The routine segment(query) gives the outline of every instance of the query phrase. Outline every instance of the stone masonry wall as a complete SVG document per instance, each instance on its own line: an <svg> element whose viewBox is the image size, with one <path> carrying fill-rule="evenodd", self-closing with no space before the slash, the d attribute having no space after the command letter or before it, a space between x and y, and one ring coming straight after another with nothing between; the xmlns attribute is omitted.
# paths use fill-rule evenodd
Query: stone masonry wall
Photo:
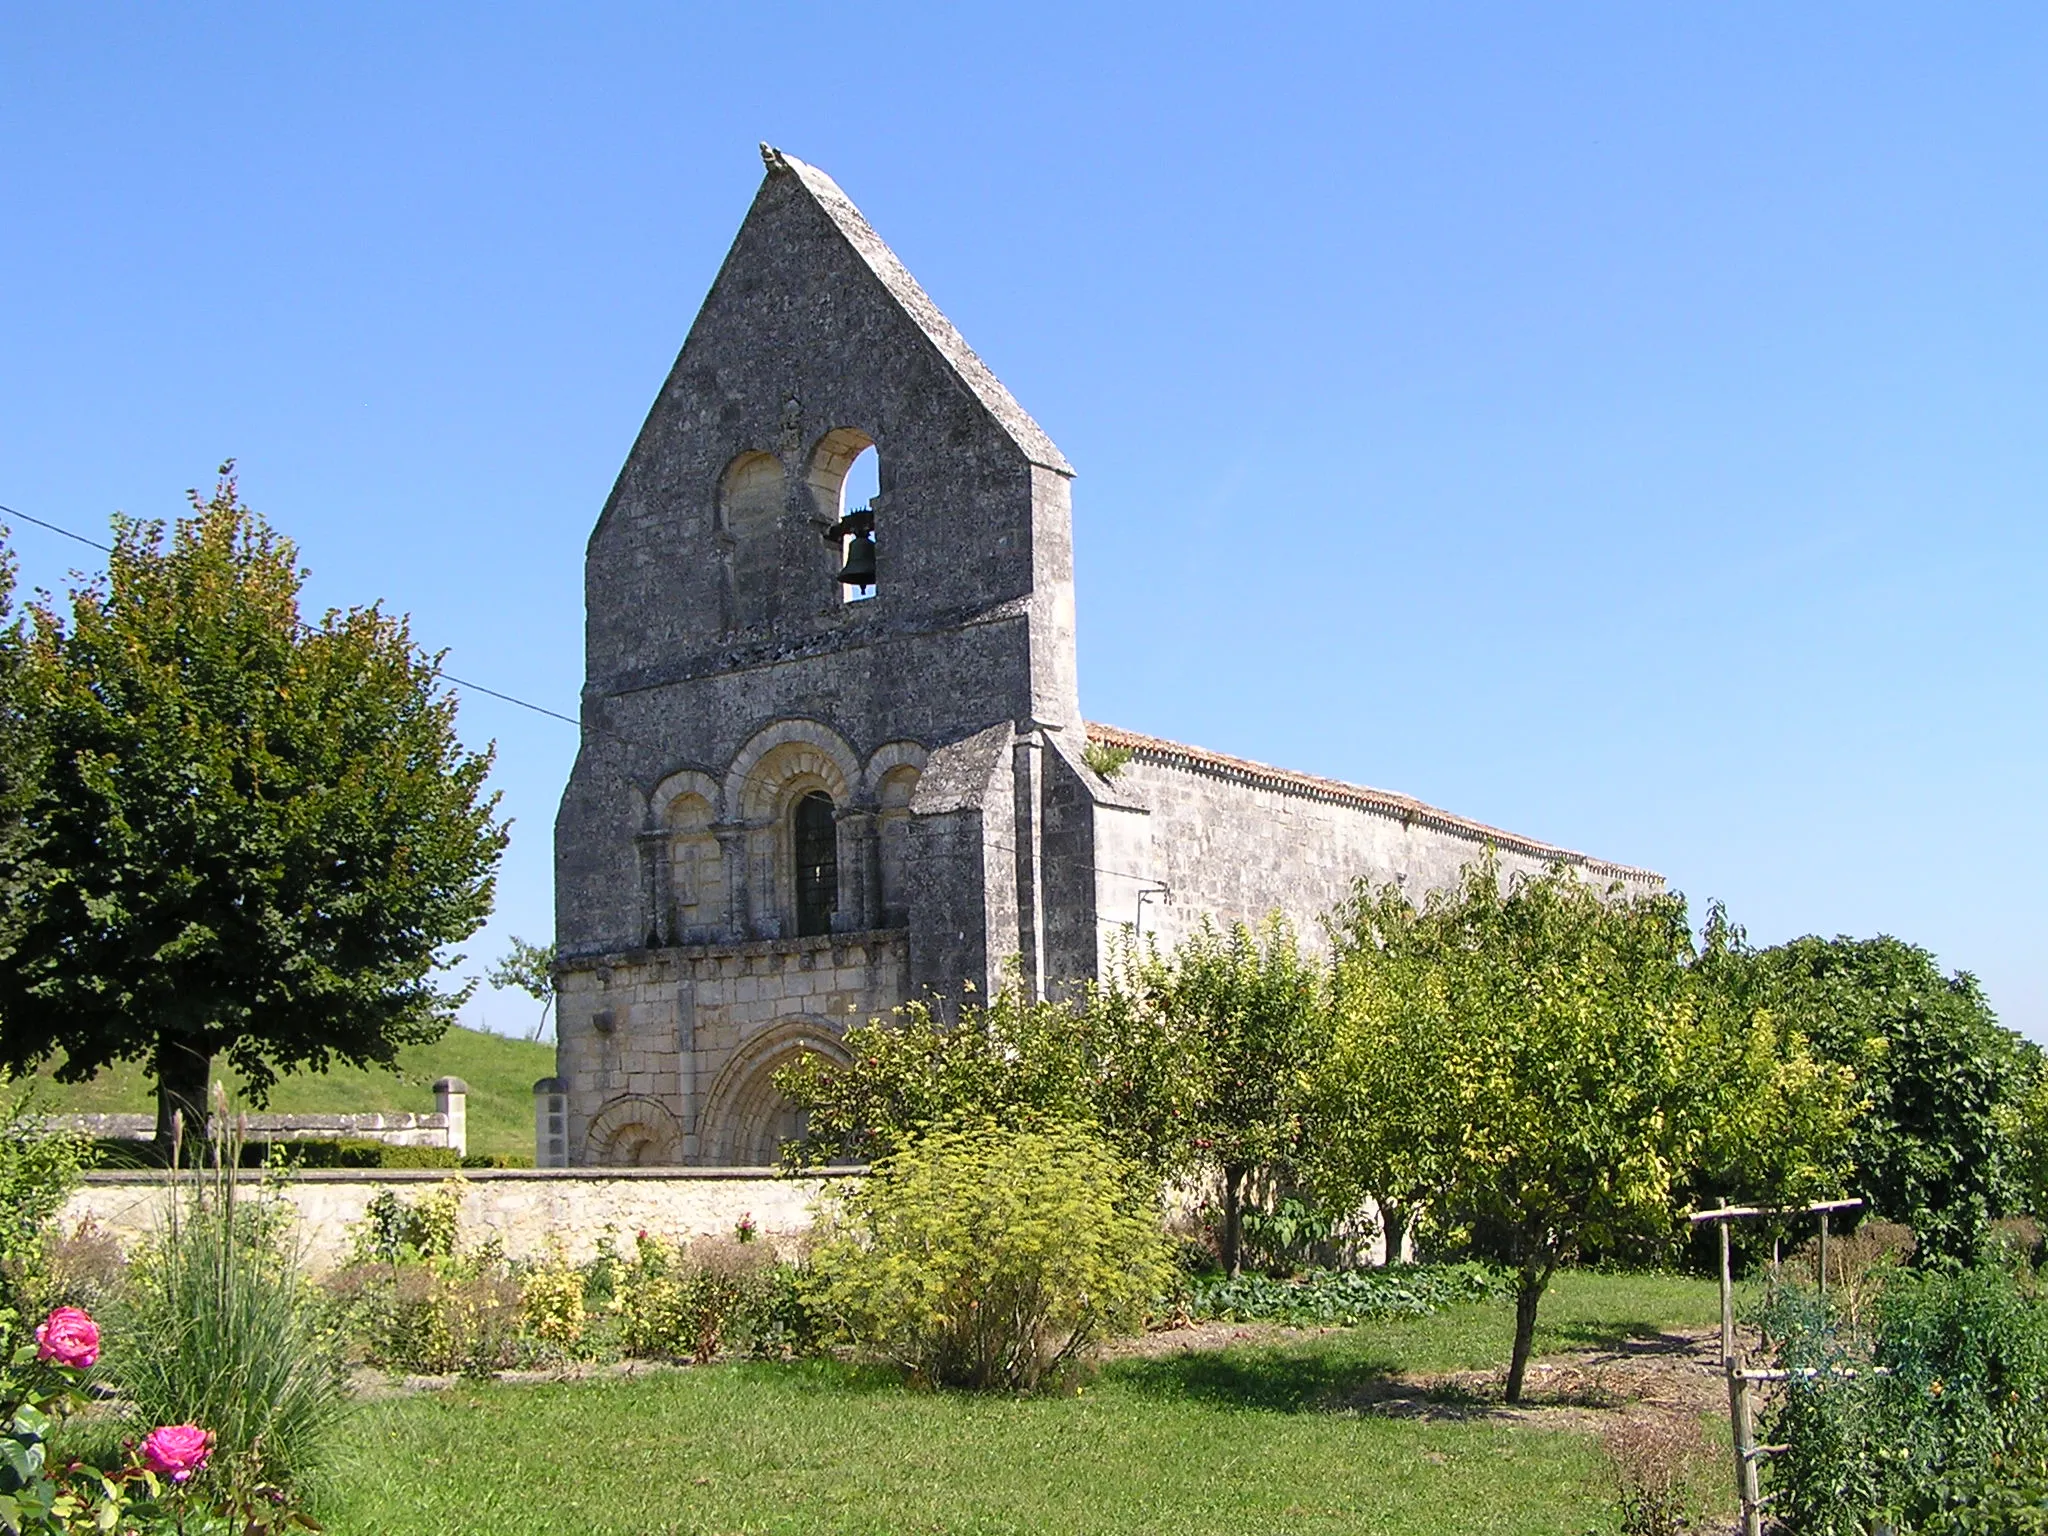
<svg viewBox="0 0 2048 1536"><path fill-rule="evenodd" d="M845 1176L786 1180L767 1168L707 1170L617 1170L602 1174L547 1170L477 1170L465 1174L458 1242L467 1246L494 1237L515 1260L543 1257L555 1246L576 1263L595 1257L597 1242L608 1232L624 1246L642 1229L670 1239L732 1233L743 1216L751 1216L764 1238L794 1239L810 1227L814 1202ZM337 1267L347 1256L351 1229L362 1221L368 1202L387 1189L413 1201L450 1176L428 1170L304 1171L286 1186L283 1197L296 1209L305 1263L316 1275ZM166 1209L166 1183L160 1174L92 1173L69 1199L59 1219L67 1233L88 1221L129 1250L160 1228ZM257 1188L257 1175L243 1175L245 1187Z"/></svg>
<svg viewBox="0 0 2048 1536"><path fill-rule="evenodd" d="M1323 948L1322 917L1349 895L1358 876L1397 881L1413 896L1451 885L1493 842L1503 874L1538 873L1561 856L1598 882L1617 879L1636 892L1661 888L1661 877L1498 833L1444 824L1427 814L1375 809L1306 788L1251 782L1226 768L1207 770L1159 760L1140 750L1115 777L1115 788L1150 808L1139 835L1148 846L1145 866L1169 891L1144 907L1144 930L1168 947L1191 932L1206 914L1218 924L1254 922L1276 909L1287 915L1308 947ZM1131 923L1137 908L1133 899L1128 907L1103 913L1105 923ZM1137 850L1125 848L1121 861L1134 860Z"/></svg>
<svg viewBox="0 0 2048 1536"><path fill-rule="evenodd" d="M773 1072L805 1048L835 1054L847 1025L891 1010L907 996L908 937L902 930L630 952L561 975L558 1073L569 1086L569 1160L576 1166L610 1163L740 1163L772 1159L774 1137L791 1129L774 1124Z"/></svg>

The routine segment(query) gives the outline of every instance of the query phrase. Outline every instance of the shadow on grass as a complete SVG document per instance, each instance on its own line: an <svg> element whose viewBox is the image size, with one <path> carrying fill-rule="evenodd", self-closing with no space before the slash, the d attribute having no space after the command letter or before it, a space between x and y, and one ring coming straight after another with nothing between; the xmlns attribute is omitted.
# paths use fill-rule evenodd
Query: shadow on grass
<svg viewBox="0 0 2048 1536"><path fill-rule="evenodd" d="M1629 1355L1669 1353L1684 1353L1692 1340L1685 1334L1672 1331L1668 1323L1643 1319L1635 1320L1601 1319L1548 1324L1539 1327L1538 1353L1551 1353L1563 1349L1597 1350Z"/></svg>
<svg viewBox="0 0 2048 1536"><path fill-rule="evenodd" d="M1325 1351L1234 1349L1221 1351L1196 1351L1154 1359L1122 1361L1104 1369L1104 1377L1135 1393L1159 1399L1181 1399L1257 1411L1289 1413L1330 1411L1392 1378L1399 1367L1393 1361L1346 1355Z"/></svg>

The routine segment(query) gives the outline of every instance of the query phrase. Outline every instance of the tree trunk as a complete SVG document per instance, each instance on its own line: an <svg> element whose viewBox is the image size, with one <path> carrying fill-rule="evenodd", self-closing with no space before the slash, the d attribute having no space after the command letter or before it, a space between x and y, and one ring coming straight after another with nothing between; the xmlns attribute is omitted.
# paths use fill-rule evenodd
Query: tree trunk
<svg viewBox="0 0 2048 1536"><path fill-rule="evenodd" d="M1539 1301L1550 1275L1550 1265L1539 1270L1525 1263L1520 1275L1515 1296L1516 1318L1511 1362L1505 1389L1505 1402L1510 1405L1519 1404L1532 1345Z"/></svg>
<svg viewBox="0 0 2048 1536"><path fill-rule="evenodd" d="M1224 1203L1222 1228L1219 1238L1220 1259L1227 1276L1234 1279L1239 1276L1241 1265L1241 1227L1243 1186L1248 1170L1244 1165L1226 1164L1224 1168Z"/></svg>
<svg viewBox="0 0 2048 1536"><path fill-rule="evenodd" d="M1385 1241L1384 1263L1391 1265L1402 1262L1402 1249L1407 1233L1409 1218L1405 1208L1390 1201L1381 1201L1380 1208Z"/></svg>
<svg viewBox="0 0 2048 1536"><path fill-rule="evenodd" d="M207 1132L209 1107L210 1055L196 1048L187 1038L166 1031L159 1034L154 1057L154 1074L157 1080L157 1122L155 1136L158 1152L167 1164L171 1160L175 1135L173 1118L182 1115L183 1145L189 1149L203 1145Z"/></svg>

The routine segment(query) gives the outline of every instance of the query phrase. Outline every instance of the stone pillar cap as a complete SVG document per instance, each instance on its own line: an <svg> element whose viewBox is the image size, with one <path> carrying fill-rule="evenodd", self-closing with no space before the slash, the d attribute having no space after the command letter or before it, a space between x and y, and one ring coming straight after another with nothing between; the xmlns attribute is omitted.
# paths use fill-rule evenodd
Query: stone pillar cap
<svg viewBox="0 0 2048 1536"><path fill-rule="evenodd" d="M436 1094L467 1094L468 1090L466 1083L460 1077L445 1076L435 1081L432 1087Z"/></svg>

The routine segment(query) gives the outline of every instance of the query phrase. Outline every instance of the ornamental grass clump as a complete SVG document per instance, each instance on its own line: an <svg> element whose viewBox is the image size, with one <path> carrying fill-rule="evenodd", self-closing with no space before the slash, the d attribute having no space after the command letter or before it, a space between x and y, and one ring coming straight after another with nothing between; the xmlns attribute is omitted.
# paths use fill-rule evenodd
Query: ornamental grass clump
<svg viewBox="0 0 2048 1536"><path fill-rule="evenodd" d="M897 1365L933 1385L1028 1391L1080 1359L1101 1338L1140 1327L1148 1306L1172 1284L1172 1272L1156 1209L1133 1170L1084 1127L1060 1123L1018 1131L981 1123L937 1129L876 1164L870 1176L828 1216L825 1234L812 1255L811 1299L863 1353Z"/></svg>
<svg viewBox="0 0 2048 1536"><path fill-rule="evenodd" d="M239 1483L291 1488L321 1464L346 1402L338 1355L322 1326L320 1300L301 1272L287 1205L275 1198L253 1198L238 1189L232 1146L217 1146L213 1166L192 1174L174 1174L165 1223L137 1255L105 1364L136 1427L204 1425Z"/></svg>

